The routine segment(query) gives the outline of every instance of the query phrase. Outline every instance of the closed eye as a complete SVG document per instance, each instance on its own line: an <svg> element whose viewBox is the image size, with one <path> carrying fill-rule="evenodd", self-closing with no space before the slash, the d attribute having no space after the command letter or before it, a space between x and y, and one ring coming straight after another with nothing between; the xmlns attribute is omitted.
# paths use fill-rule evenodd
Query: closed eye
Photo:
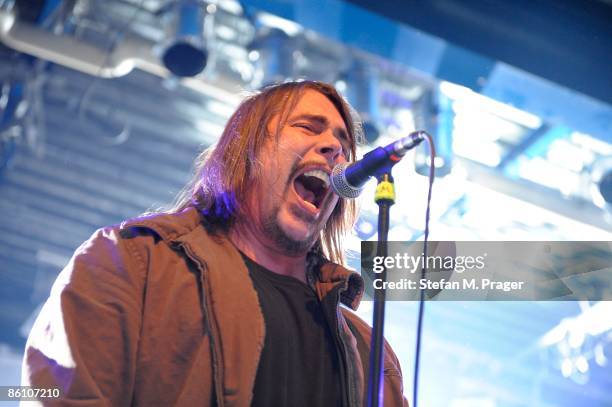
<svg viewBox="0 0 612 407"><path fill-rule="evenodd" d="M310 132L315 132L315 131L314 127L310 124L306 123L296 123L295 126L296 127L304 129Z"/></svg>
<svg viewBox="0 0 612 407"><path fill-rule="evenodd" d="M296 123L293 127L301 128L313 134L320 134L323 130L318 128L318 126L307 123ZM349 155L349 147L346 145L349 143L347 139L343 137L339 137L342 147L342 154L346 159Z"/></svg>
<svg viewBox="0 0 612 407"><path fill-rule="evenodd" d="M302 114L292 119L291 125L292 127L302 129L312 135L316 135L320 134L328 129L330 125L329 121L325 116L306 114ZM345 129L338 128L333 129L335 135L342 145L342 154L347 160L351 153L351 142L349 139Z"/></svg>

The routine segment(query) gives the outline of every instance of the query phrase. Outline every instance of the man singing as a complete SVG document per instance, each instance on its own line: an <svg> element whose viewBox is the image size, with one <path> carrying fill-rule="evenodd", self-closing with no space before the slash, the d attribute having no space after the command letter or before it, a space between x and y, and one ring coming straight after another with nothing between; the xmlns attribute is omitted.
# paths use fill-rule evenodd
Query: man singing
<svg viewBox="0 0 612 407"><path fill-rule="evenodd" d="M118 226L101 229L81 246L57 279L29 337L24 358L23 384L39 387L58 387L62 390L61 405L98 406L358 406L364 404L369 357L370 328L346 307L356 309L363 293L363 279L343 266L342 237L351 229L356 215L355 202L339 199L329 188L329 173L337 163L354 160L358 130L347 105L331 85L306 80L269 87L244 101L230 119L218 143L197 158L195 175L172 210L127 221ZM405 406L399 362L387 344L384 365L384 405Z"/></svg>

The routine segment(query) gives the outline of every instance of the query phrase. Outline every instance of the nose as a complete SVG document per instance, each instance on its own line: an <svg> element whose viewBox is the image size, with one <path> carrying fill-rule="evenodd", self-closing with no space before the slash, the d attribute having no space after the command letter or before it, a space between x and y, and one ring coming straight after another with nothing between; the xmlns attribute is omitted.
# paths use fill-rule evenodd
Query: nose
<svg viewBox="0 0 612 407"><path fill-rule="evenodd" d="M317 152L325 157L329 164L332 165L341 162L346 161L346 157L344 157L342 143L338 139L330 130L329 130L320 135L320 139L317 148Z"/></svg>

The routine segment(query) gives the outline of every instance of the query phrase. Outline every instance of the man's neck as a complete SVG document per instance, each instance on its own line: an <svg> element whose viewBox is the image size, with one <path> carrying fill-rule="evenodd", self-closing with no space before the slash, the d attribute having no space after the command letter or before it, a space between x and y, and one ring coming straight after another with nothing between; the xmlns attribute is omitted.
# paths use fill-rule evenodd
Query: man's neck
<svg viewBox="0 0 612 407"><path fill-rule="evenodd" d="M280 249L276 247L267 239L255 234L250 228L243 227L231 228L228 236L231 242L245 255L258 264L273 272L283 275L292 277L306 283L306 254L295 256L289 256Z"/></svg>

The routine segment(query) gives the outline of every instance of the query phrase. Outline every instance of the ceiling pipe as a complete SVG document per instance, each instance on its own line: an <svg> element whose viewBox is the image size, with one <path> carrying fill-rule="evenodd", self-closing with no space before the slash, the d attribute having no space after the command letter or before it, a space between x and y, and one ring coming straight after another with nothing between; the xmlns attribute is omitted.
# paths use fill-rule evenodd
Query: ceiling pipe
<svg viewBox="0 0 612 407"><path fill-rule="evenodd" d="M17 51L28 54L89 75L105 78L117 78L129 74L133 69L137 68L163 78L171 77L170 73L154 54L154 47L158 44L135 35L127 35L110 51L85 43L73 37L55 35L36 26L23 21L19 21L13 9L0 8L0 42ZM236 94L240 87L235 85L235 89L226 89L206 83L202 80L192 79L181 82L186 86L213 98L222 100L228 104L237 105L241 100Z"/></svg>

